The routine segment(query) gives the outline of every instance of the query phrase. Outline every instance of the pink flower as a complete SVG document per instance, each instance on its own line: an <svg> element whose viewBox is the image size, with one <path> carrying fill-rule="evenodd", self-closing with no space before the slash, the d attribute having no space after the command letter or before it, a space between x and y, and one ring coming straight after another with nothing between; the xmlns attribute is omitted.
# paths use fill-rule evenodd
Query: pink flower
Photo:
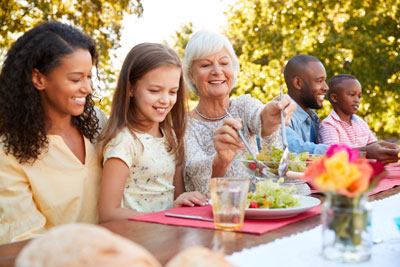
<svg viewBox="0 0 400 267"><path fill-rule="evenodd" d="M329 147L325 154L329 157L330 157L337 153L341 151L344 151L348 153L349 157L349 162L352 162L358 158L359 151L357 150L359 149L351 149L349 146L341 144L336 144Z"/></svg>
<svg viewBox="0 0 400 267"><path fill-rule="evenodd" d="M373 169L373 173L371 177L371 179L375 177L378 177L385 172L385 169L384 164L378 161L374 162L369 162L369 164Z"/></svg>

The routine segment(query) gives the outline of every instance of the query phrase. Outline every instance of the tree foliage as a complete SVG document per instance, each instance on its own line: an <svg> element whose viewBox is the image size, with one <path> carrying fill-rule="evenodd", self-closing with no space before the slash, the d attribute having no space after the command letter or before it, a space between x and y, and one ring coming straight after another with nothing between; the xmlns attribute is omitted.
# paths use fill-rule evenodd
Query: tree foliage
<svg viewBox="0 0 400 267"><path fill-rule="evenodd" d="M237 0L226 13L228 21L224 32L233 44L241 65L237 86L233 91L234 96L249 93L265 102L278 95L280 85L284 84L282 72L284 66L291 57L301 53L313 55L320 59L325 65L328 78L339 73L351 74L358 78L363 88L362 104L358 114L366 120L379 137L399 136L400 130L400 6L400 0L378 0L374 1L348 0L318 0L314 1L294 0L285 1L271 0ZM187 25L175 34L175 49L182 54L193 29L193 25ZM330 102L325 101L323 109L318 111L322 119L331 111Z"/></svg>
<svg viewBox="0 0 400 267"><path fill-rule="evenodd" d="M318 0L314 1L294 0L285 1L271 0L237 0L226 13L228 20L225 33L232 42L241 64L241 70L234 94L250 93L264 102L279 94L279 85L283 83L282 70L285 64L292 56L301 53L314 55L322 61L326 67L328 78L336 74L343 73L354 75L358 78L363 88L363 95L362 104L358 114L366 119L370 126L380 137L400 134L400 105L399 101L400 87L400 0L378 0L374 1L348 0ZM322 118L332 110L327 100L323 109L318 112Z"/></svg>
<svg viewBox="0 0 400 267"><path fill-rule="evenodd" d="M172 38L172 43L168 44L168 42L165 42L165 43L173 48L177 53L182 61L183 61L186 46L191 36L195 31L195 29L194 25L190 22L188 24L184 25L182 25L180 29L175 32L175 35L171 36ZM196 101L198 100L198 98L193 92L189 92L190 99ZM191 101L189 105L193 105Z"/></svg>
<svg viewBox="0 0 400 267"><path fill-rule="evenodd" d="M184 25L181 26L181 29L177 30L173 36L172 37L172 44L170 44L166 43L171 46L177 53L179 56L181 60L183 60L186 46L191 36L194 32L194 27L193 25L190 21L188 24Z"/></svg>
<svg viewBox="0 0 400 267"><path fill-rule="evenodd" d="M84 0L80 1L72 0L47 0L39 1L17 0L2 0L0 3L0 33L2 37L0 40L0 62L2 62L6 52L12 43L25 32L42 21L57 20L77 27L95 39L98 47L100 64L99 68L104 86L115 81L115 71L112 65L111 60L114 55L112 51L118 48L121 35L121 22L125 14L135 14L140 17L143 12L143 8L140 0L131 1L127 0Z"/></svg>

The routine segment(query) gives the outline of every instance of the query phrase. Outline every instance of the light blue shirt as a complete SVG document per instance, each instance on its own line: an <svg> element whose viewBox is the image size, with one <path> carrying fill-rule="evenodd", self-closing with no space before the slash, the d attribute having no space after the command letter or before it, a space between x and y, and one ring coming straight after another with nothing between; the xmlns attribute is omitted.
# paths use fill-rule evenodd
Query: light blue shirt
<svg viewBox="0 0 400 267"><path fill-rule="evenodd" d="M297 108L292 116L290 125L286 127L287 138L290 152L300 153L307 152L313 154L322 155L327 150L328 146L324 144L318 144L318 132L320 121L318 115L311 108L307 112L302 109L298 103Z"/></svg>

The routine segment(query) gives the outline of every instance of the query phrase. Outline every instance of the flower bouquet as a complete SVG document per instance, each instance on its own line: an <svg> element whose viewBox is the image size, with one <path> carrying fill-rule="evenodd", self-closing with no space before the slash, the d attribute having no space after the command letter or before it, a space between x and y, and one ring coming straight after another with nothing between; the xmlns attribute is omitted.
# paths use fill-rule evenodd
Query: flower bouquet
<svg viewBox="0 0 400 267"><path fill-rule="evenodd" d="M359 153L358 149L352 149L345 145L333 145L327 151L324 156L316 159L307 167L303 176L310 184L326 193L326 199L323 206L322 218L323 234L323 256L328 259L343 262L358 262L368 260L371 255L371 238L369 230L370 224L370 215L367 197L370 190L378 183L380 179L385 173L383 164L379 162L371 162L364 158L358 157Z"/></svg>

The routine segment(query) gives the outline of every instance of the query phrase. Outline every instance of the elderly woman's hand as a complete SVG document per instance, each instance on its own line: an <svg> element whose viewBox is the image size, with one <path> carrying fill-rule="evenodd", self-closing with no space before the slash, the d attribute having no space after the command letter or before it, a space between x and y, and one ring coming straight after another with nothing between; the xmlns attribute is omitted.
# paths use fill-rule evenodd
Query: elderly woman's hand
<svg viewBox="0 0 400 267"><path fill-rule="evenodd" d="M227 168L232 161L236 155L237 151L245 148L243 143L238 134L237 130L240 130L242 127L241 119L228 118L224 122L222 126L214 132L214 137L213 137L215 148L217 152L213 162L213 171L212 176L215 177L220 176L224 176Z"/></svg>
<svg viewBox="0 0 400 267"><path fill-rule="evenodd" d="M280 97L276 97L266 104L264 108L261 113L262 135L263 137L271 135L274 132L280 128L281 122L281 115L280 113L283 108L284 110L285 125L289 125L293 112L297 109L297 104L286 94L280 101Z"/></svg>

